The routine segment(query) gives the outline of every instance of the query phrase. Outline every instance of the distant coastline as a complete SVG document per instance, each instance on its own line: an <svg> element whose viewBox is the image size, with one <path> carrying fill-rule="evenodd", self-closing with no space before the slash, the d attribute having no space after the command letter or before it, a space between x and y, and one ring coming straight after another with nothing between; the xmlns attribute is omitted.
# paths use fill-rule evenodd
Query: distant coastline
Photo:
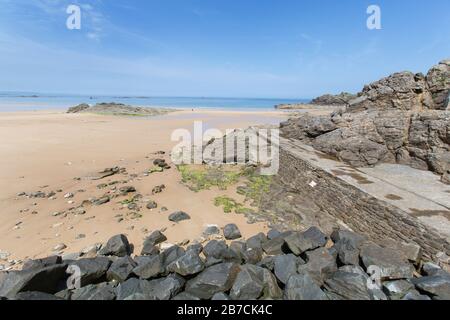
<svg viewBox="0 0 450 320"><path fill-rule="evenodd" d="M90 95L75 95L45 94L22 92L0 92L0 111L29 111L33 110L66 109L84 103L92 105L108 101L112 101L132 106L162 108L187 109L194 109L239 110L244 111L259 110L273 110L276 105L287 104L308 103L310 99L256 98L208 97L162 97L116 95L112 96Z"/></svg>

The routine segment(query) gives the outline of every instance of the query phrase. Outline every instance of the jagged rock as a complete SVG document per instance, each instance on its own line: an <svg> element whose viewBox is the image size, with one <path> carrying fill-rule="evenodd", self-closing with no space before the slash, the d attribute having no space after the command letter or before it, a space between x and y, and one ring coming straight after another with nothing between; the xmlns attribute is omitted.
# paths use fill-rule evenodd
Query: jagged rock
<svg viewBox="0 0 450 320"><path fill-rule="evenodd" d="M120 258L113 262L109 268L107 272L107 277L108 281L112 281L114 280L118 282L122 282L128 279L132 273L134 268L136 267L136 263L135 262L131 257L127 256Z"/></svg>
<svg viewBox="0 0 450 320"><path fill-rule="evenodd" d="M220 230L218 226L216 225L208 225L204 230L203 232L203 236L207 237L209 236L216 235L220 233Z"/></svg>
<svg viewBox="0 0 450 320"><path fill-rule="evenodd" d="M350 101L356 98L356 96L347 92L343 92L337 95L326 94L316 98L311 101L311 104L315 105L328 106L343 106L347 105Z"/></svg>
<svg viewBox="0 0 450 320"><path fill-rule="evenodd" d="M77 113L81 112L90 108L91 107L87 104L84 103L79 105L69 108L67 112L68 113Z"/></svg>
<svg viewBox="0 0 450 320"><path fill-rule="evenodd" d="M203 252L206 257L211 257L220 258L223 252L228 249L228 247L224 241L211 240L203 249Z"/></svg>
<svg viewBox="0 0 450 320"><path fill-rule="evenodd" d="M413 277L414 268L407 260L404 256L393 250L388 248L383 248L373 243L368 243L362 246L360 255L363 263L367 270L371 266L380 267L381 277L393 280L398 279L407 279Z"/></svg>
<svg viewBox="0 0 450 320"><path fill-rule="evenodd" d="M352 273L341 271L337 271L331 278L326 280L324 285L325 291L329 298L333 300L371 300L372 298L367 286L367 278L360 274L356 273Z"/></svg>
<svg viewBox="0 0 450 320"><path fill-rule="evenodd" d="M307 259L307 263L299 266L298 271L299 274L308 273L317 283L322 284L326 279L330 277L338 270L335 258L331 255L327 249L323 248L320 248L306 253Z"/></svg>
<svg viewBox="0 0 450 320"><path fill-rule="evenodd" d="M419 289L421 291L431 295L433 299L442 300L450 300L450 275L445 276L441 275L436 275L434 276L427 276L417 279L413 279L412 281L418 290Z"/></svg>
<svg viewBox="0 0 450 320"><path fill-rule="evenodd" d="M229 296L227 294L220 292L215 294L214 295L211 299L211 300L216 301L226 301L231 300Z"/></svg>
<svg viewBox="0 0 450 320"><path fill-rule="evenodd" d="M164 267L164 263L163 258L159 255L154 255L147 257L142 257L138 260L138 265L133 269L133 273L142 279L148 279L156 277L164 272L165 268Z"/></svg>
<svg viewBox="0 0 450 320"><path fill-rule="evenodd" d="M337 230L332 233L331 238L335 242L335 247L338 253L338 257L340 262L345 265L359 265L359 259L360 249L366 238L353 232L348 231L344 230Z"/></svg>
<svg viewBox="0 0 450 320"><path fill-rule="evenodd" d="M233 300L251 300L258 299L262 294L264 286L262 275L263 269L252 265L246 265L241 268L241 270L237 276L232 288L231 287L230 296Z"/></svg>
<svg viewBox="0 0 450 320"><path fill-rule="evenodd" d="M149 285L150 290L147 294L150 300L169 300L173 297L180 293L183 288L185 284L185 280L181 277L177 275L169 275L168 277L164 278L157 279L149 281L148 287Z"/></svg>
<svg viewBox="0 0 450 320"><path fill-rule="evenodd" d="M422 301L431 300L431 298L425 295L420 294L417 290L410 290L403 298L402 300L414 300L414 301L418 300Z"/></svg>
<svg viewBox="0 0 450 320"><path fill-rule="evenodd" d="M422 250L420 246L414 243L404 243L388 239L383 240L385 241L380 242L381 246L384 247L392 249L399 252L401 254L411 262L417 264L422 258Z"/></svg>
<svg viewBox="0 0 450 320"><path fill-rule="evenodd" d="M284 240L289 248L295 255L299 255L306 251L315 249L323 246L327 243L327 239L326 235L322 233L319 229L315 227L311 227L311 228L304 232L295 232L287 236Z"/></svg>
<svg viewBox="0 0 450 320"><path fill-rule="evenodd" d="M73 265L79 268L80 272L80 282L82 287L91 284L95 284L104 281L106 278L106 274L111 264L111 260L105 257L97 257L95 258L88 258L72 261L69 266Z"/></svg>
<svg viewBox="0 0 450 320"><path fill-rule="evenodd" d="M187 213L180 211L173 213L169 216L169 221L176 222L180 222L186 220L190 220L191 218Z"/></svg>
<svg viewBox="0 0 450 320"><path fill-rule="evenodd" d="M167 267L170 272L174 272L183 276L187 276L196 274L200 272L204 269L204 263L197 252L193 250L188 250L184 255L173 262Z"/></svg>
<svg viewBox="0 0 450 320"><path fill-rule="evenodd" d="M99 252L100 255L111 256L123 257L132 253L132 250L130 245L126 236L122 234L115 236L108 240L106 244Z"/></svg>
<svg viewBox="0 0 450 320"><path fill-rule="evenodd" d="M143 301L146 297L147 299L147 294L150 290L148 281L134 278L131 278L126 281L118 285L116 289L116 300L128 300L136 295L140 295Z"/></svg>
<svg viewBox="0 0 450 320"><path fill-rule="evenodd" d="M299 263L305 263L301 259L291 254L281 255L275 257L274 264L274 272L276 277L281 283L286 284L290 276L297 274L297 271Z"/></svg>
<svg viewBox="0 0 450 320"><path fill-rule="evenodd" d="M246 248L246 249L243 254L243 258L246 263L251 264L256 264L260 262L262 258L263 254L263 253L262 249L256 248Z"/></svg>
<svg viewBox="0 0 450 320"><path fill-rule="evenodd" d="M286 284L286 287L284 293L284 299L289 300L328 300L327 296L307 273L301 275L297 274L290 276Z"/></svg>
<svg viewBox="0 0 450 320"><path fill-rule="evenodd" d="M271 229L267 234L267 238L270 240L274 239L280 236L281 234L281 232L275 229Z"/></svg>
<svg viewBox="0 0 450 320"><path fill-rule="evenodd" d="M210 299L215 294L221 292L226 292L230 290L240 270L239 265L232 263L223 263L209 267L193 279L188 281L186 285L186 292L188 292L203 299Z"/></svg>
<svg viewBox="0 0 450 320"><path fill-rule="evenodd" d="M100 283L102 284L91 285L78 289L74 290L71 295L71 300L79 300L86 301L86 300L105 301L114 300L116 296L114 287L107 283Z"/></svg>
<svg viewBox="0 0 450 320"><path fill-rule="evenodd" d="M450 60L443 60L437 65L431 68L428 73L426 77L427 84L431 94L434 104L434 109L444 110L449 108L450 79Z"/></svg>
<svg viewBox="0 0 450 320"><path fill-rule="evenodd" d="M278 255L283 253L283 246L285 245L285 241L282 237L278 237L267 241L262 244L262 247L264 251L267 255Z"/></svg>
<svg viewBox="0 0 450 320"><path fill-rule="evenodd" d="M188 246L187 249L187 251L192 250L198 253L198 254L202 253L203 249L203 245L199 243L195 244L193 244Z"/></svg>
<svg viewBox="0 0 450 320"><path fill-rule="evenodd" d="M181 247L177 246L173 246L161 252L161 256L164 264L164 268L166 268L173 262L184 255L186 251Z"/></svg>
<svg viewBox="0 0 450 320"><path fill-rule="evenodd" d="M22 269L23 270L39 269L58 264L62 264L62 258L59 256L52 256L47 258L32 260L28 260L24 262Z"/></svg>
<svg viewBox="0 0 450 320"><path fill-rule="evenodd" d="M181 292L172 298L172 300L190 301L196 301L201 300L200 298L189 293L185 292Z"/></svg>
<svg viewBox="0 0 450 320"><path fill-rule="evenodd" d="M15 300L32 301L48 301L59 300L63 300L63 299L47 293L37 292L22 292L20 293L19 293L15 296Z"/></svg>
<svg viewBox="0 0 450 320"><path fill-rule="evenodd" d="M0 274L0 297L13 297L20 292L33 291L53 294L57 292L60 285L67 277L66 273L67 265L65 264L59 264L41 268L37 268L29 270L13 271Z"/></svg>
<svg viewBox="0 0 450 320"><path fill-rule="evenodd" d="M155 231L146 238L144 242L143 247L141 254L142 255L149 255L158 254L159 252L157 248L155 246L165 241L167 241L167 237L161 232L159 230Z"/></svg>
<svg viewBox="0 0 450 320"><path fill-rule="evenodd" d="M251 248L262 249L262 243L263 243L268 240L267 239L266 235L264 233L260 233L254 236L253 236L246 241L246 244L247 248Z"/></svg>
<svg viewBox="0 0 450 320"><path fill-rule="evenodd" d="M388 295L390 299L395 300L399 300L403 298L410 290L414 289L414 285L410 282L405 280L398 280L394 281L389 281L383 282L383 291Z"/></svg>
<svg viewBox="0 0 450 320"><path fill-rule="evenodd" d="M229 224L224 227L223 232L225 239L230 240L235 240L241 238L242 236L240 231L236 224Z"/></svg>

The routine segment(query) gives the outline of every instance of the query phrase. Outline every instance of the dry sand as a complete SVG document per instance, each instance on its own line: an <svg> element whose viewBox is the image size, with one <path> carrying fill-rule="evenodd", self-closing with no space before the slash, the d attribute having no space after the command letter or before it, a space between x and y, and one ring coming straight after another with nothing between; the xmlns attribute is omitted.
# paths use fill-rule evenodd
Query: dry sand
<svg viewBox="0 0 450 320"><path fill-rule="evenodd" d="M217 128L222 130L266 123L274 124L286 118L286 114L281 112L182 111L163 116L148 118L102 116L86 114L65 114L60 111L29 112L0 113L0 250L11 253L10 259L20 260L49 256L57 244L63 243L67 245L66 253L77 252L90 245L104 242L115 234L124 233L136 247L135 252L139 254L144 237L153 230L167 228L166 234L170 243L176 243L185 239L193 240L200 237L206 224L216 224L222 227L229 223L236 223L245 237L267 230L265 223L248 224L244 216L224 213L222 209L214 206L213 199L218 195L235 193L232 189L224 192L216 189L194 193L180 182L181 176L174 166L170 170L145 177L142 173L152 167L152 159L160 157L153 153L161 150L168 153L176 143L169 140L172 131L179 128L192 129L194 120L202 120L207 128ZM102 196L106 192L95 187L100 183L120 180L121 176L117 175L99 181L73 180L105 168L117 166L125 167L129 174L135 173L140 176L127 184L133 186L147 199L155 200L160 206L155 210L142 209L142 219L117 222L116 214L129 212L117 202L126 198L117 198L106 204L89 208L84 216L53 217L51 213L79 206L84 199ZM54 191L62 189L55 200L45 199L30 199L16 196L19 192ZM176 224L169 222L167 217L171 212L182 210L191 215L192 220ZM152 188L163 183L167 188L162 194L152 195ZM70 192L75 194L74 199L64 199L64 194ZM168 212L161 212L160 207L168 207ZM86 236L81 239L76 238L81 234ZM170 160L166 153L165 160Z"/></svg>

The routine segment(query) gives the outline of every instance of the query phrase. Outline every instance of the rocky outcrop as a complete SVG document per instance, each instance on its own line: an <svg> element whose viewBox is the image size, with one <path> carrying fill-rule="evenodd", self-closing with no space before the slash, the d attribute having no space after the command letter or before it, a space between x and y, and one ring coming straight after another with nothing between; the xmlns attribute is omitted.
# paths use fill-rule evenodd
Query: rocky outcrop
<svg viewBox="0 0 450 320"><path fill-rule="evenodd" d="M450 183L450 112L448 99L450 91L450 64L448 59L430 69L427 76L407 72L397 73L366 86L356 99L351 100L346 108L326 116L312 116L308 115L292 119L282 124L282 137L301 140L319 150L357 167L372 166L382 162L405 164L420 169L433 171L441 175L443 182Z"/></svg>
<svg viewBox="0 0 450 320"><path fill-rule="evenodd" d="M261 233L245 241L235 241L229 244L213 240L204 247L200 244L186 249L174 245L162 251L162 245L151 256L133 256L126 236L120 235L111 238L95 256L70 260L53 257L28 262L22 271L0 272L0 298L15 300L219 300L249 300L259 299L280 300L411 300L450 299L450 274L432 263L422 263L419 246L410 243L414 250L399 250L398 246L382 247L353 232L336 229L330 237L314 227L303 232L271 230L267 235ZM162 233L156 232L149 236L155 245L167 238ZM259 252L249 259L248 252Z"/></svg>
<svg viewBox="0 0 450 320"><path fill-rule="evenodd" d="M356 96L350 93L346 92L343 92L337 95L326 94L316 98L311 101L310 104L314 105L325 106L345 106L352 100L356 98Z"/></svg>
<svg viewBox="0 0 450 320"><path fill-rule="evenodd" d="M116 115L139 116L150 116L166 114L170 112L176 111L175 109L161 108L149 108L129 106L124 104L111 102L112 103L99 103L93 106L86 104L81 104L77 106L68 109L67 113L89 113L111 115Z"/></svg>

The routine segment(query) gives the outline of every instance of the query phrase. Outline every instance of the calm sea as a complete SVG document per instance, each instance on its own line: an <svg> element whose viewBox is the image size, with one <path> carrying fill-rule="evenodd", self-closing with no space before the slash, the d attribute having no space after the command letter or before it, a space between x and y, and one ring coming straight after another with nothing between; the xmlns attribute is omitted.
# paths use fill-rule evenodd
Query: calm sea
<svg viewBox="0 0 450 320"><path fill-rule="evenodd" d="M0 111L19 111L34 110L65 109L83 103L94 104L104 102L112 102L121 103L134 106L151 107L185 108L204 109L250 110L273 110L275 105L282 104L299 103L308 102L308 99L279 99L273 98L269 99L255 98L220 98L198 97L148 97L144 96L140 97L124 96L94 96L72 95L39 94L27 93L0 93Z"/></svg>

